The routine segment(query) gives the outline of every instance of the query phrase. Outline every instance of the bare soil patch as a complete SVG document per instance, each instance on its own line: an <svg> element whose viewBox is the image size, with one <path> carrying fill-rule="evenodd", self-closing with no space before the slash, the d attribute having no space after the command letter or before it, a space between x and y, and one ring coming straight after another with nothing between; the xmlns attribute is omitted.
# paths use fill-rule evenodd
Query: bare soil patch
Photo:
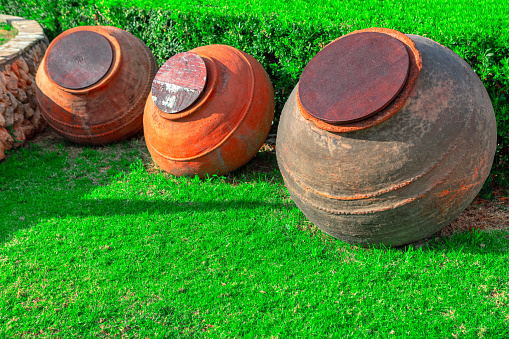
<svg viewBox="0 0 509 339"><path fill-rule="evenodd" d="M479 230L498 230L507 229L509 226L509 198L502 188L498 188L493 196L492 200L485 200L479 194L474 200L462 213L462 214L451 223L439 232L438 235L448 237L457 232L461 232Z"/></svg>

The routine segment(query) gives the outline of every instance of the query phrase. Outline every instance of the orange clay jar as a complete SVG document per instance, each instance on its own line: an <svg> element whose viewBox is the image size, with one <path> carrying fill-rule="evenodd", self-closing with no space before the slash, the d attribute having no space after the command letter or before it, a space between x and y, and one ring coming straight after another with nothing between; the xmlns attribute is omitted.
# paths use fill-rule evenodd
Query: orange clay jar
<svg viewBox="0 0 509 339"><path fill-rule="evenodd" d="M66 31L53 40L49 46L45 56L39 67L36 78L36 97L43 116L52 128L66 139L81 144L105 144L121 140L133 136L142 129L144 104L157 68L153 55L143 42L131 34L116 27L99 27L81 26Z"/></svg>
<svg viewBox="0 0 509 339"><path fill-rule="evenodd" d="M185 175L190 176L222 175L238 168L246 163L257 153L268 134L274 115L274 97L273 88L269 78L263 67L251 56L230 46L222 45L209 45L178 54L169 59L158 72L152 85L152 90L146 102L144 118L144 129L147 146L155 162L164 170L177 176Z"/></svg>

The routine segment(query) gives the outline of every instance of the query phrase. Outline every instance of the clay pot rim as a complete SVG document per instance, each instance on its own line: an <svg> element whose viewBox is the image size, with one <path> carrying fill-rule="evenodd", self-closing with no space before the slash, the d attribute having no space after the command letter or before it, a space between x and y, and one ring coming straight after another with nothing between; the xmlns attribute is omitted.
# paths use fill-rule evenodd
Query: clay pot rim
<svg viewBox="0 0 509 339"><path fill-rule="evenodd" d="M51 84L59 90L74 94L87 94L102 88L117 74L121 66L122 57L122 53L120 45L117 39L109 33L109 29L116 29L120 30L119 28L112 26L78 26L65 31L55 38L48 47L42 62L43 62L43 70ZM108 71L99 81L92 85L81 89L71 89L58 85L49 75L47 61L49 55L56 44L59 40L68 35L79 31L88 31L100 34L102 36L109 42L112 48L113 57L113 61Z"/></svg>
<svg viewBox="0 0 509 339"><path fill-rule="evenodd" d="M340 133L357 131L369 128L381 123L387 120L403 107L407 99L410 95L414 87L421 69L422 69L422 60L420 52L416 49L415 44L408 36L396 30L384 28L368 28L366 29L358 30L345 35L334 40L326 46L324 48L340 39L350 35L369 32L373 32L386 34L401 41L406 47L410 60L410 67L408 76L405 84L396 97L384 108L368 118L358 121L341 124L332 124L319 119L308 113L303 106L300 100L299 93L299 89L297 89L297 106L302 116L314 124L319 128L331 132Z"/></svg>

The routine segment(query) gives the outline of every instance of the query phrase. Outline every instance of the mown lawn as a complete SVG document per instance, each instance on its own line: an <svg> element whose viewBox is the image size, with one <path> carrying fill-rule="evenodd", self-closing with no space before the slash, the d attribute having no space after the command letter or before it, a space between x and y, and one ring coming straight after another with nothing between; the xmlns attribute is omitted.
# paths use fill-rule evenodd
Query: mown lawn
<svg viewBox="0 0 509 339"><path fill-rule="evenodd" d="M202 180L175 178L159 172L149 158L142 138L104 147L80 147L55 138L42 141L28 148L12 151L0 167L0 338L349 338L509 338L509 297L509 231L462 233L432 241L422 248L386 249L364 249L348 245L324 235L308 222L291 200L281 178L272 152L260 152L251 163L227 177Z"/></svg>

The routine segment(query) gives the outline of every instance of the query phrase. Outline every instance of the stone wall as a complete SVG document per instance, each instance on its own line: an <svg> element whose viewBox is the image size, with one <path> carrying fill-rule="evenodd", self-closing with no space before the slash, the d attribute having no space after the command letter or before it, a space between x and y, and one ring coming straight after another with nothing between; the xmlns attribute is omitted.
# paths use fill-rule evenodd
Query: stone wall
<svg viewBox="0 0 509 339"><path fill-rule="evenodd" d="M0 15L0 23L7 23L19 31L17 36L0 47L0 160L4 159L6 150L23 145L28 140L34 137L34 135L44 129L45 123L37 106L35 98L35 74L48 46L48 40L45 36L41 26L35 21L7 15Z"/></svg>

